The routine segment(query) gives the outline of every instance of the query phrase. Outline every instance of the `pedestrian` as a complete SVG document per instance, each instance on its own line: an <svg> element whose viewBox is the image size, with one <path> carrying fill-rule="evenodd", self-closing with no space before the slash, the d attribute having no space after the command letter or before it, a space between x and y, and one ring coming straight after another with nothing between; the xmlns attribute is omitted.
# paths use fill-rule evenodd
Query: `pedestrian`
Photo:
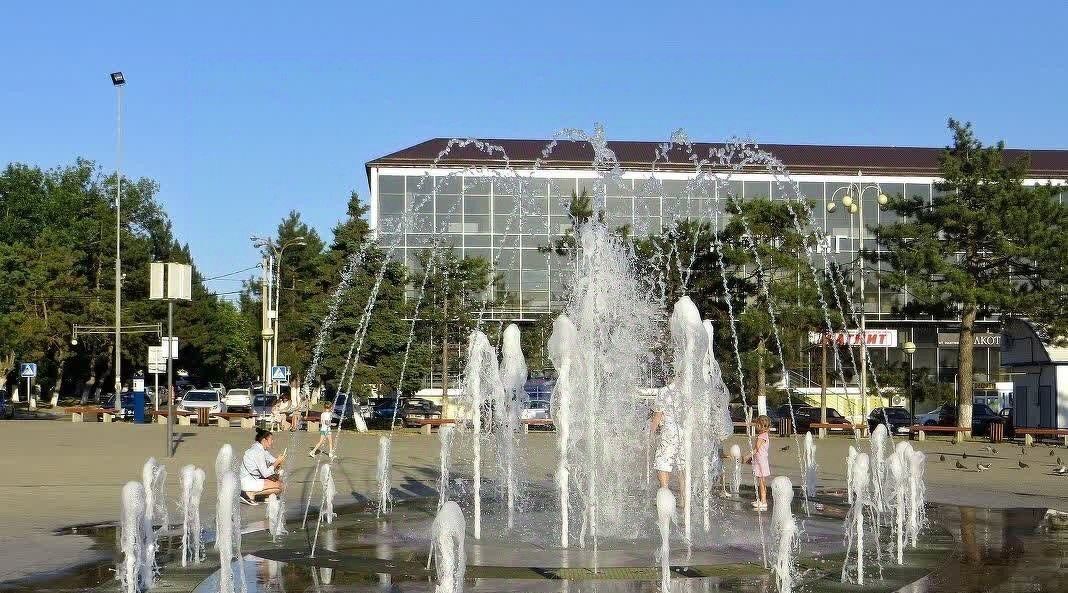
<svg viewBox="0 0 1068 593"><path fill-rule="evenodd" d="M285 451L275 459L270 450L273 445L273 435L270 431L256 428L255 442L243 455L240 469L241 503L253 506L258 504L257 498L265 498L273 494L280 494L284 488L280 472L288 454Z"/></svg>
<svg viewBox="0 0 1068 593"><path fill-rule="evenodd" d="M320 451L324 443L328 443L328 452L331 460L335 459L334 450L334 437L331 430L332 416L331 410L332 406L331 402L327 401L322 404L322 410L320 417L319 432L320 436L319 440L309 453L309 457L315 457Z"/></svg>
<svg viewBox="0 0 1068 593"><path fill-rule="evenodd" d="M753 464L753 472L756 478L759 498L752 503L755 510L768 510L766 491L766 480L770 475L769 457L770 437L770 418L766 415L760 415L754 421L758 434L752 453L746 456L745 462Z"/></svg>

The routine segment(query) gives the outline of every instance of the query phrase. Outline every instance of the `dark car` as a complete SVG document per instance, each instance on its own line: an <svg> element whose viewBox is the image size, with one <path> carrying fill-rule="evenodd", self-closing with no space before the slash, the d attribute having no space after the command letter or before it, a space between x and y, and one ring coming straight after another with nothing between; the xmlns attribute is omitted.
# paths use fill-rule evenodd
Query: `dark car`
<svg viewBox="0 0 1068 593"><path fill-rule="evenodd" d="M376 403L372 409L368 424L389 426L391 422L400 426L413 426L412 420L439 417L441 413L440 408L428 400L417 398L401 398L399 403L401 407L397 408L397 401L393 398L384 398Z"/></svg>
<svg viewBox="0 0 1068 593"><path fill-rule="evenodd" d="M343 392L339 392L334 397L332 409L332 423L336 426L344 424L355 424L355 417L357 414L366 419L372 408L371 406L363 405L358 397L352 396Z"/></svg>
<svg viewBox="0 0 1068 593"><path fill-rule="evenodd" d="M7 391L4 389L0 389L0 419L10 419L14 418L14 408Z"/></svg>
<svg viewBox="0 0 1068 593"><path fill-rule="evenodd" d="M873 431L878 425L882 424L886 425L888 433L892 435L900 433L907 434L910 426L914 423L914 419L904 407L884 407L882 408L875 408L871 411L867 420L869 431Z"/></svg>
<svg viewBox="0 0 1068 593"><path fill-rule="evenodd" d="M1002 418L996 413L986 404L973 404L972 409L972 435L982 435L988 433L991 422L996 421ZM942 426L956 426L958 418L958 410L956 405L949 405L947 404L940 409L937 425Z"/></svg>
<svg viewBox="0 0 1068 593"><path fill-rule="evenodd" d="M799 406L793 405L793 419L796 423L796 433L802 433L809 432L812 428L812 424L820 423L821 417L821 408L808 405ZM828 432L852 432L853 424L833 407L827 407L827 424L834 426L827 428ZM777 410L781 418L790 419L791 415L789 406L780 406Z"/></svg>

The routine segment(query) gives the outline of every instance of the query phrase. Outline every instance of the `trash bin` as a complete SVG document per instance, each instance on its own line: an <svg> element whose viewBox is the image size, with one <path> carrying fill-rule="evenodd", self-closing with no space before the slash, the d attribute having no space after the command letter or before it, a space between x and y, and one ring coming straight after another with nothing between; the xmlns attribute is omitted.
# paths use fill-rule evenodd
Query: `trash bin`
<svg viewBox="0 0 1068 593"><path fill-rule="evenodd" d="M994 420L989 424L989 428L988 430L991 443L999 443L1004 441L1004 436L1005 424L1004 420Z"/></svg>
<svg viewBox="0 0 1068 593"><path fill-rule="evenodd" d="M778 432L779 436L790 436L792 433L792 426L790 418L780 418L778 424Z"/></svg>
<svg viewBox="0 0 1068 593"><path fill-rule="evenodd" d="M133 422L136 424L145 423L145 407L146 395L144 391L133 391Z"/></svg>
<svg viewBox="0 0 1068 593"><path fill-rule="evenodd" d="M208 408L201 407L197 409L197 422L198 426L208 426L209 412Z"/></svg>

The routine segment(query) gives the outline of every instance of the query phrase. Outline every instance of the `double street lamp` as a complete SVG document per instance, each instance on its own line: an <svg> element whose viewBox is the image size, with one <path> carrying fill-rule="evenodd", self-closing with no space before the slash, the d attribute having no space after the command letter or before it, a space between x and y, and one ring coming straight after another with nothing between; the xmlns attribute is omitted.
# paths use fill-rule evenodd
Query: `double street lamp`
<svg viewBox="0 0 1068 593"><path fill-rule="evenodd" d="M913 390L913 356L917 348L915 344L911 341L906 341L902 346L902 351L907 355L906 368L907 377L906 386L906 391L909 398L909 413L911 418L911 422L915 424L915 394ZM915 438L915 434L910 430L909 437L911 441Z"/></svg>
<svg viewBox="0 0 1068 593"><path fill-rule="evenodd" d="M827 212L834 212L838 209L835 200L839 193L845 194L841 197L841 205L847 209L850 216L850 240L852 248L854 239L853 232L854 227L852 216L857 216L861 249L863 250L865 237L864 212L864 195L868 190L873 190L880 205L886 205L890 200L880 189L878 184L872 183L865 184L861 178L862 172L858 171L857 181L838 188L833 192L826 206ZM864 258L860 256L857 260L859 267L859 276L858 281L860 305L859 318L860 346L860 386L861 408L862 417L866 419L868 414L867 385L867 352L865 290ZM858 313L854 302L854 314Z"/></svg>

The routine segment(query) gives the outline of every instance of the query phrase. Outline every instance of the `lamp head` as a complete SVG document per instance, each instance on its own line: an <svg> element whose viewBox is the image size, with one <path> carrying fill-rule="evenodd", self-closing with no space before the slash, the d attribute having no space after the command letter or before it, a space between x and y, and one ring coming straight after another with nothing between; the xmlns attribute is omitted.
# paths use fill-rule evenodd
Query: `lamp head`
<svg viewBox="0 0 1068 593"><path fill-rule="evenodd" d="M855 203L854 203L849 206L849 212L852 214L856 214L859 210L859 206Z"/></svg>
<svg viewBox="0 0 1068 593"><path fill-rule="evenodd" d="M885 194L881 192L878 196L878 203L882 205L886 205L889 201L889 197Z"/></svg>
<svg viewBox="0 0 1068 593"><path fill-rule="evenodd" d="M903 351L910 356L914 354L917 348L915 344L911 341L906 341L902 347Z"/></svg>
<svg viewBox="0 0 1068 593"><path fill-rule="evenodd" d="M111 80L114 86L124 86L126 83L123 73L121 71L110 73Z"/></svg>
<svg viewBox="0 0 1068 593"><path fill-rule="evenodd" d="M827 212L833 213L836 209L837 206L835 202L831 201L833 202L828 202L826 206Z"/></svg>
<svg viewBox="0 0 1068 593"><path fill-rule="evenodd" d="M843 196L842 201L843 206L847 207L851 207L854 203L852 194L847 193Z"/></svg>
<svg viewBox="0 0 1068 593"><path fill-rule="evenodd" d="M71 345L75 346L79 343L78 342L77 338L72 338L70 341Z"/></svg>

